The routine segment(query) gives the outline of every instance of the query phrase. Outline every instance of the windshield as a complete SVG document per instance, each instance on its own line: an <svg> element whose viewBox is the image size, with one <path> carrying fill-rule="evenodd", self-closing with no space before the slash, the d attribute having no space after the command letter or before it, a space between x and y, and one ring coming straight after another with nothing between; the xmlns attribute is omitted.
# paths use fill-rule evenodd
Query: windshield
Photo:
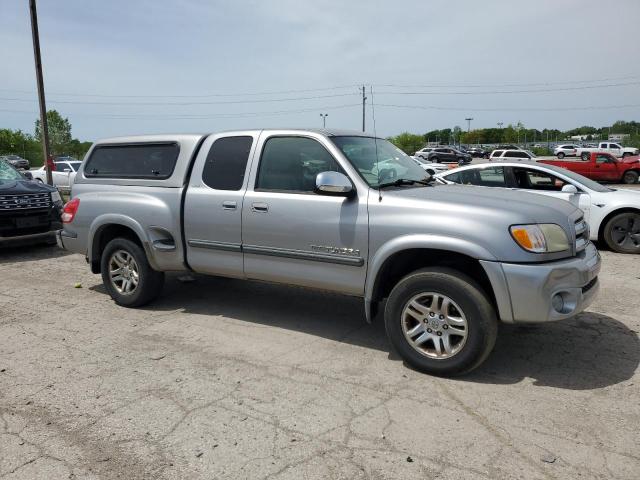
<svg viewBox="0 0 640 480"><path fill-rule="evenodd" d="M24 177L16 170L4 161L0 161L0 184L6 183L13 182L17 180L24 180Z"/></svg>
<svg viewBox="0 0 640 480"><path fill-rule="evenodd" d="M374 187L401 179L420 181L425 179L425 172L413 159L387 140L355 136L330 137L334 143L357 170L370 187Z"/></svg>

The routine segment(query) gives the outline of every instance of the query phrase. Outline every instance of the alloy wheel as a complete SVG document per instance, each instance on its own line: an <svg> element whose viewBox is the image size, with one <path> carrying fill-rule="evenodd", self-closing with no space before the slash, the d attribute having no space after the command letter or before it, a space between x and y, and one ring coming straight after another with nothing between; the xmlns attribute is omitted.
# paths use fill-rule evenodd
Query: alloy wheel
<svg viewBox="0 0 640 480"><path fill-rule="evenodd" d="M414 296L406 303L401 319L403 332L407 341L417 352L430 358L439 359L449 358L457 354L463 347L466 342L468 334L468 324L464 312L452 299L445 295L433 292L425 292Z"/></svg>
<svg viewBox="0 0 640 480"><path fill-rule="evenodd" d="M111 256L109 260L109 277L113 286L120 294L127 295L133 294L137 289L139 282L139 267L133 256L128 252L124 250L116 250Z"/></svg>

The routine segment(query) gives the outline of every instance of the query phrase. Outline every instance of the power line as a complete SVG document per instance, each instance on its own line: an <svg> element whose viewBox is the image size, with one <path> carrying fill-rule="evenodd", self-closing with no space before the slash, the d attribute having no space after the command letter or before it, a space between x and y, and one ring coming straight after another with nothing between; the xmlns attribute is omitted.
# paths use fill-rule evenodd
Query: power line
<svg viewBox="0 0 640 480"><path fill-rule="evenodd" d="M597 106L575 107L543 108L530 108L526 107L518 108L487 108L451 107L429 106L404 105L390 104L383 104L377 103L378 107L410 109L427 110L454 111L475 111L498 112L514 112L537 111L544 112L567 111L600 110L630 108L636 108L640 107L640 104L613 105L609 106Z"/></svg>
<svg viewBox="0 0 640 480"><path fill-rule="evenodd" d="M617 87L635 85L640 85L640 81L628 82L597 85L592 85L573 87L567 87L543 89L530 89L508 90L467 91L460 91L446 92L442 91L422 92L387 91L377 91L377 95L413 95L417 96L424 95L436 95L440 96L455 95L482 95L505 94L532 93L545 93L567 91L589 90L593 89Z"/></svg>
<svg viewBox="0 0 640 480"><path fill-rule="evenodd" d="M71 113L75 117L84 117L108 119L199 119L222 118L238 118L290 114L316 112L319 110L333 110L356 107L361 107L360 103L349 104L298 109L273 111L251 112L234 112L206 114L192 114L188 113L170 114L128 114L124 113L104 114L78 113ZM38 114L34 111L12 110L0 109L0 112L4 112L28 114Z"/></svg>
<svg viewBox="0 0 640 480"><path fill-rule="evenodd" d="M335 86L319 88L290 90L235 93L209 93L199 94L181 95L161 94L163 95L131 94L126 95L108 94L84 93L72 93L48 92L49 95L76 97L118 98L202 98L225 97L260 96L277 95L281 95L325 91L336 90L359 87L357 84L351 84L349 85ZM37 93L33 91L9 89L0 89L0 91L5 92L31 94Z"/></svg>
<svg viewBox="0 0 640 480"><path fill-rule="evenodd" d="M123 102L98 101L62 100L49 100L49 103L58 104L95 105L141 106L183 106L206 105L239 104L268 103L273 103L306 100L311 100L342 97L358 95L357 93L348 93L344 94L337 94L287 98L265 99L242 100L222 101L208 101L186 102L133 102L129 101ZM0 100L30 103L35 101L32 99L25 99L4 97L0 97Z"/></svg>
<svg viewBox="0 0 640 480"><path fill-rule="evenodd" d="M557 82L520 83L486 84L427 84L416 85L396 84L375 84L372 86L381 87L404 88L491 88L514 87L550 86L560 85L579 84L598 83L634 79L640 78L640 75L628 75L626 76L587 80L576 80Z"/></svg>

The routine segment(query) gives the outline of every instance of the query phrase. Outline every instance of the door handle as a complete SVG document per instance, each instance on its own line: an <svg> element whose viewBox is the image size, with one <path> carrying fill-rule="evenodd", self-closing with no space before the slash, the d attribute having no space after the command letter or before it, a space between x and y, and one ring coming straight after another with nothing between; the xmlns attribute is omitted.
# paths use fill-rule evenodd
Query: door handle
<svg viewBox="0 0 640 480"><path fill-rule="evenodd" d="M252 203L252 210L255 212L265 213L268 212L268 204L261 202L255 202L257 203Z"/></svg>
<svg viewBox="0 0 640 480"><path fill-rule="evenodd" d="M237 207L237 202L233 201L223 201L222 205L223 209L228 210L235 210Z"/></svg>

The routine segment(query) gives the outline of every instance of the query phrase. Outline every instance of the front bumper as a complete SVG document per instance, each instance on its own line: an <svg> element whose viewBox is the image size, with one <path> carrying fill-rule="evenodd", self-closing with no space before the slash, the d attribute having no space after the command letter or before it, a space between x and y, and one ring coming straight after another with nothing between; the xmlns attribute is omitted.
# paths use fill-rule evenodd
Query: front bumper
<svg viewBox="0 0 640 480"><path fill-rule="evenodd" d="M20 246L31 243L36 243L42 241L46 241L53 240L54 236L56 232L52 230L44 232L31 234L13 236L9 237L0 237L0 246Z"/></svg>
<svg viewBox="0 0 640 480"><path fill-rule="evenodd" d="M566 260L536 264L514 264L494 262L481 262L487 273L493 286L501 320L510 323L535 323L568 319L580 313L590 305L599 291L599 282L597 277L601 267L601 258L594 245L590 242L579 256Z"/></svg>

